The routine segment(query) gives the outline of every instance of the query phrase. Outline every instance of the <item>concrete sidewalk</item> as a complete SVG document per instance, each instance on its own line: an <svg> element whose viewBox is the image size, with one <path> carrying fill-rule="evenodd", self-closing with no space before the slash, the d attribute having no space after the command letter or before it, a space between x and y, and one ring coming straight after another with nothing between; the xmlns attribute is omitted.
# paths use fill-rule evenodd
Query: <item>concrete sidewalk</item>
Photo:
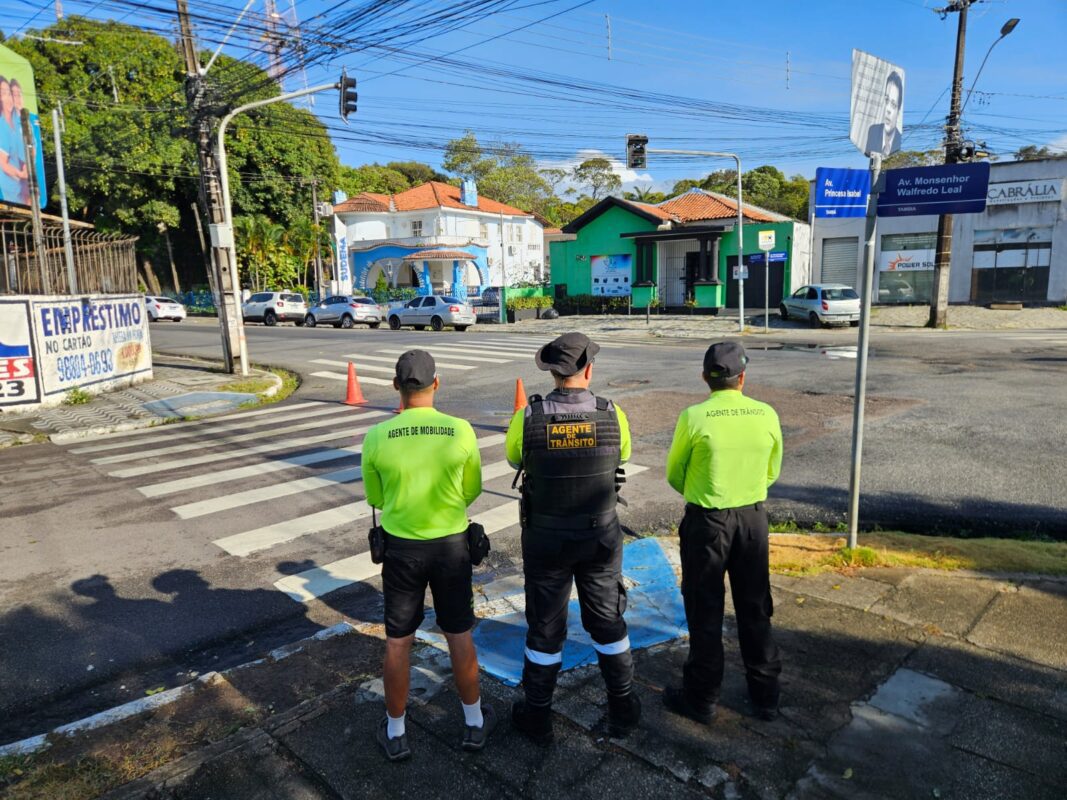
<svg viewBox="0 0 1067 800"><path fill-rule="evenodd" d="M774 723L755 719L748 705L732 617L725 628L727 671L718 718L706 727L666 713L659 698L664 686L677 681L687 648L684 638L661 642L637 653L637 682L645 713L639 730L623 741L606 737L604 690L594 665L563 672L555 706L556 743L546 749L531 744L510 728L507 710L521 691L486 675L482 692L504 717L485 752L471 755L459 749L462 714L447 671L447 656L430 641L418 645L408 727L414 758L405 764L386 764L372 738L383 711L378 673L383 646L380 627L367 625L210 679L179 701L115 725L67 737L51 737L52 747L35 760L83 764L118 758L138 772L170 762L105 795L109 798L428 798L485 797L624 798L1061 798L1067 781L1067 602L1067 580L872 568L853 573L773 578L776 633L784 658L782 714ZM479 627L501 619L502 601L521 609L521 578L495 575L480 586ZM13 798L44 796L14 782L6 789ZM676 541L659 539L668 560L676 564ZM482 645L486 662L498 656L491 641ZM521 642L522 626L517 623L509 649ZM651 610L637 607L627 619Z"/></svg>
<svg viewBox="0 0 1067 800"><path fill-rule="evenodd" d="M218 363L155 353L153 357L154 379L128 388L94 395L88 403L44 408L24 413L6 412L0 415L0 447L33 442L45 438L60 443L87 436L147 427L166 422L236 410L242 404L273 396L282 386L282 379L273 373L253 368L248 378L224 373ZM228 391L227 387L237 383L256 384L258 392Z"/></svg>

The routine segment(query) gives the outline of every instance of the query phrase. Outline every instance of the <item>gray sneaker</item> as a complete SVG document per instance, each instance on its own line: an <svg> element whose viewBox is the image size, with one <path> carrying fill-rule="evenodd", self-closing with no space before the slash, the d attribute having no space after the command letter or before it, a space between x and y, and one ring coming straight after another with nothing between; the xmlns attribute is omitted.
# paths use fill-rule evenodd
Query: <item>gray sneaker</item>
<svg viewBox="0 0 1067 800"><path fill-rule="evenodd" d="M411 757L411 751L407 742L406 734L396 738L389 738L387 728L388 724L388 720L383 718L377 730L376 738L386 757L390 761L402 761Z"/></svg>
<svg viewBox="0 0 1067 800"><path fill-rule="evenodd" d="M462 748L467 751L479 751L483 749L489 736L497 724L497 716L493 706L483 703L481 707L483 718L483 723L482 727L465 726L462 744Z"/></svg>

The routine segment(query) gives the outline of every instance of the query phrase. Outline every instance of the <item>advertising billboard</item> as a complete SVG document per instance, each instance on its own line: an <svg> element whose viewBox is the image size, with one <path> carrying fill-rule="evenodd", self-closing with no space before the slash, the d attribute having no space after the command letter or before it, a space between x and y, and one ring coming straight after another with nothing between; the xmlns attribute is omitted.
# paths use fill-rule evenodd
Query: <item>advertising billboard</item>
<svg viewBox="0 0 1067 800"><path fill-rule="evenodd" d="M879 269L883 272L898 272L929 271L934 269L936 252L934 249L913 249L909 250L893 250L880 252Z"/></svg>
<svg viewBox="0 0 1067 800"><path fill-rule="evenodd" d="M632 257L629 253L618 255L600 255L591 257L592 294L596 296L630 296L631 290Z"/></svg>
<svg viewBox="0 0 1067 800"><path fill-rule="evenodd" d="M32 333L29 306L25 300L0 300L0 407L39 403L40 399L37 364Z"/></svg>
<svg viewBox="0 0 1067 800"><path fill-rule="evenodd" d="M0 44L0 198L3 202L26 206L30 205L29 170L34 170L40 191L40 204L42 208L48 203L38 112L37 94L32 69L28 60ZM34 165L28 164L27 150L22 130L21 115L24 109L28 112L36 156Z"/></svg>
<svg viewBox="0 0 1067 800"><path fill-rule="evenodd" d="M853 49L850 118L850 139L860 151L867 155L879 153L884 157L900 150L901 145L904 103L904 72L902 68L862 51Z"/></svg>

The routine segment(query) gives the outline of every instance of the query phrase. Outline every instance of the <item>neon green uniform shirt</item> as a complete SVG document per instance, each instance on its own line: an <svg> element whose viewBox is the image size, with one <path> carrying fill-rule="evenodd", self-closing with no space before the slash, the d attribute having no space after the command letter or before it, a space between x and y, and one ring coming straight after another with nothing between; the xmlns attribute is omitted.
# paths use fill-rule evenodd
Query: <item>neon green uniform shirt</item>
<svg viewBox="0 0 1067 800"><path fill-rule="evenodd" d="M667 459L667 481L689 502L711 509L734 508L765 501L769 487L779 476L782 458L782 437L778 415L771 406L747 397L737 390L714 391L704 402L688 407L679 417Z"/></svg>
<svg viewBox="0 0 1067 800"><path fill-rule="evenodd" d="M522 466L522 451L524 424L528 411L528 407L516 411L510 423L506 436L506 459L513 468L518 469ZM626 415L617 404L612 403L616 411L620 429L620 463L625 463L629 460L631 453L631 436Z"/></svg>
<svg viewBox="0 0 1067 800"><path fill-rule="evenodd" d="M446 415L431 407L407 409L389 421L374 426L365 437L362 454L362 473L368 505L382 510L381 524L391 535L411 539L432 539L462 532L468 527L467 508L482 492L482 481L480 453L473 430L468 421Z"/></svg>

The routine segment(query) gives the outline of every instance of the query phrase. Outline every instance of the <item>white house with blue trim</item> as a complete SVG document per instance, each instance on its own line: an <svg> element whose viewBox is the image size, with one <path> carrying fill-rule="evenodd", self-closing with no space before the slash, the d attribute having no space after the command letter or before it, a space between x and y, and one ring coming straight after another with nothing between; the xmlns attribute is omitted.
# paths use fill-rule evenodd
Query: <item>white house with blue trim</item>
<svg viewBox="0 0 1067 800"><path fill-rule="evenodd" d="M342 199L334 205L334 228L339 253L345 253L345 266L337 271L344 292L348 280L352 289L365 291L374 287L382 275L392 288L414 287L420 294L443 293L464 297L488 287L545 280L544 228L535 215L479 195L473 181L467 181L462 188L439 182L429 182L397 194L362 193L354 197Z"/></svg>

